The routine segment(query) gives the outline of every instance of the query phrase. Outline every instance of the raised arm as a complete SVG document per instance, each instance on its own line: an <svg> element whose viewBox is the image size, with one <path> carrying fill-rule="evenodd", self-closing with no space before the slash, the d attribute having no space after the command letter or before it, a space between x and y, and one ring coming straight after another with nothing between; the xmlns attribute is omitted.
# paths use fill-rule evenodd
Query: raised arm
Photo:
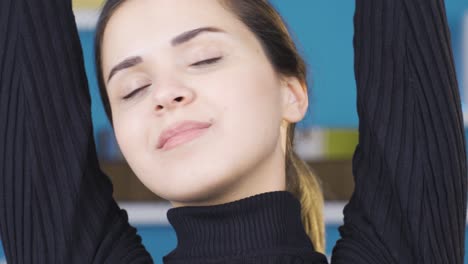
<svg viewBox="0 0 468 264"><path fill-rule="evenodd" d="M134 228L129 225L126 212L120 209L112 197L112 185L108 177L100 171L95 151L90 110L90 100L81 49L70 0L0 0L0 235L9 264L20 263L152 263L151 258L141 243L141 239Z"/></svg>
<svg viewBox="0 0 468 264"><path fill-rule="evenodd" d="M353 169L355 189L351 199L344 209L344 224L339 230L342 237L333 249L332 264L418 263L463 264L465 236L467 175L464 130L460 99L454 67L450 37L443 0L356 0L354 45L355 53L355 72L357 84L357 103L359 118L359 143L353 156Z"/></svg>

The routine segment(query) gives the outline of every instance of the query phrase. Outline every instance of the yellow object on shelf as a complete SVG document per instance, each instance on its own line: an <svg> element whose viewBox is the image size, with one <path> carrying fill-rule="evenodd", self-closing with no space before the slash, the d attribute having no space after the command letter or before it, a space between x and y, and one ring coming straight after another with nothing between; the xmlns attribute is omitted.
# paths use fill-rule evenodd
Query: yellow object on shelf
<svg viewBox="0 0 468 264"><path fill-rule="evenodd" d="M330 129L325 131L325 140L326 144L325 149L325 159L347 159L352 158L354 152L359 140L359 134L357 129Z"/></svg>
<svg viewBox="0 0 468 264"><path fill-rule="evenodd" d="M104 0L72 0L74 10L75 9L97 9L101 8L102 4L103 4Z"/></svg>

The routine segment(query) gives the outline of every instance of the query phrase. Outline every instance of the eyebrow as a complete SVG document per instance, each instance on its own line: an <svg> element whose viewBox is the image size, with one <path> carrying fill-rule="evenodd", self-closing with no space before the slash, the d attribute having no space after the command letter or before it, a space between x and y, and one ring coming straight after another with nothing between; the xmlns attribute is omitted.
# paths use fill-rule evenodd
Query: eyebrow
<svg viewBox="0 0 468 264"><path fill-rule="evenodd" d="M214 27L202 27L198 28L184 32L181 34L173 38L170 43L172 47L178 46L191 40L202 33L207 32L225 33L225 31L221 29ZM107 82L109 82L112 77L118 72L128 68L133 67L143 62L143 58L139 56L136 56L125 59L112 68L109 75Z"/></svg>
<svg viewBox="0 0 468 264"><path fill-rule="evenodd" d="M115 66L112 69L109 75L107 82L109 82L112 77L118 72L125 69L136 66L137 65L143 62L143 59L139 56L135 56L126 59L119 63Z"/></svg>
<svg viewBox="0 0 468 264"><path fill-rule="evenodd" d="M183 33L173 39L172 38L171 45L173 46L177 46L189 41L194 38L200 34L204 32L217 32L217 33L221 32L225 33L225 31L221 29L214 27L202 27L200 28L194 29Z"/></svg>

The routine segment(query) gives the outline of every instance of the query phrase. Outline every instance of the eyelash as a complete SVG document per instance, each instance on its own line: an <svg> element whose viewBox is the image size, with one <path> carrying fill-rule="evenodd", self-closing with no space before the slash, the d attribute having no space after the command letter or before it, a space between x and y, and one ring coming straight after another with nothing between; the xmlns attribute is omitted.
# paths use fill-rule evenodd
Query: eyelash
<svg viewBox="0 0 468 264"><path fill-rule="evenodd" d="M152 84L147 84L149 85L146 85L136 89L127 95L122 98L123 100L127 100L134 96L136 94L143 89L148 87Z"/></svg>
<svg viewBox="0 0 468 264"><path fill-rule="evenodd" d="M211 58L206 60L200 61L190 65L191 66L196 66L207 65L215 63L221 59L223 57L214 57L216 58Z"/></svg>
<svg viewBox="0 0 468 264"><path fill-rule="evenodd" d="M220 60L223 57L214 57L216 58L211 58L206 60L200 61L190 65L191 66L197 66L208 65L213 64ZM146 85L136 89L127 95L122 98L123 100L127 100L131 98L139 92L145 88L149 87L152 84L147 84L149 85Z"/></svg>

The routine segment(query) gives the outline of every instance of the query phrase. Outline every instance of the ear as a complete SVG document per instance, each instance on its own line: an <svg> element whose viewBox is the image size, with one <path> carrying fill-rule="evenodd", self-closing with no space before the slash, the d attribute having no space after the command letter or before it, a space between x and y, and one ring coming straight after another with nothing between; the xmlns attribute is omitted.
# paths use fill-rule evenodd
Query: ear
<svg viewBox="0 0 468 264"><path fill-rule="evenodd" d="M283 120L289 123L294 123L298 122L303 119L307 111L308 105L308 93L306 84L302 82L296 77L282 77L282 114Z"/></svg>

